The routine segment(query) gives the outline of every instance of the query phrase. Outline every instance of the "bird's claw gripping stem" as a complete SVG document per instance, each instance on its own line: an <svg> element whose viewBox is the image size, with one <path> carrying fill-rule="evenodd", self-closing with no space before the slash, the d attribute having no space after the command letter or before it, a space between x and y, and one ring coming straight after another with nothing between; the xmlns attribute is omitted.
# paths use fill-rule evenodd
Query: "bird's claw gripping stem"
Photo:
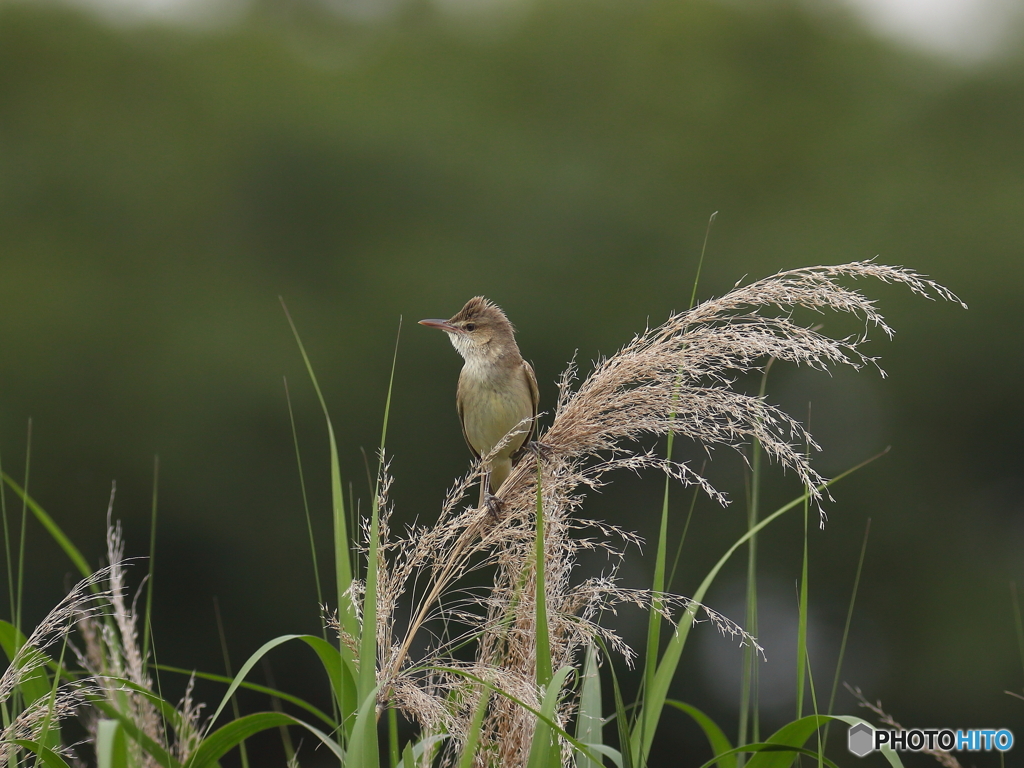
<svg viewBox="0 0 1024 768"><path fill-rule="evenodd" d="M530 441L524 446L525 450L534 455L539 460L546 460L550 459L553 453L553 447L539 441Z"/></svg>
<svg viewBox="0 0 1024 768"><path fill-rule="evenodd" d="M504 504L501 499L497 496L488 492L484 494L483 506L487 511L489 516L494 520L499 520Z"/></svg>

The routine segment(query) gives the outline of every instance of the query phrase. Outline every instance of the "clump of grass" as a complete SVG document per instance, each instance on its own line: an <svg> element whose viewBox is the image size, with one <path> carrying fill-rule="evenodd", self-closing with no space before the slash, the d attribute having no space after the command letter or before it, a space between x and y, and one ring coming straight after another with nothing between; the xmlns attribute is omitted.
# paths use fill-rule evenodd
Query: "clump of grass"
<svg viewBox="0 0 1024 768"><path fill-rule="evenodd" d="M126 758L131 766L142 768L157 768L161 763L152 752L157 751L185 764L202 740L205 730L200 720L203 706L192 701L193 678L189 680L185 695L176 709L161 710L162 699L154 689L154 683L149 671L149 661L140 649L136 603L127 601L127 592L123 534L120 521L112 521L114 495L112 491L107 513L107 561L111 564L101 572L108 587L109 609L101 619L89 613L80 613L77 624L85 647L74 649L80 665L94 682L95 690L89 701L92 706L82 708L81 715L92 742L96 744L98 724L103 720L113 718L133 729L139 736L125 742ZM148 749L143 747L143 740L148 740Z"/></svg>
<svg viewBox="0 0 1024 768"><path fill-rule="evenodd" d="M758 370L771 359L827 370L840 364L858 368L878 362L860 351L871 327L893 334L872 300L839 280L869 278L904 285L922 297L959 301L950 291L910 270L866 261L788 271L736 288L724 296L704 302L635 337L617 353L598 362L592 372L578 384L575 364L562 375L552 426L539 437L542 449L521 460L499 491L505 511L497 522L483 510L461 506L482 472L479 464L449 491L436 525L413 527L402 536L391 539L387 468L382 469L380 538L377 553L377 636L381 662L377 682L382 703L396 707L431 731L443 730L463 744L470 736L482 690L474 680L483 680L507 693L489 704L479 739L486 764L526 765L545 692L540 661L551 668L572 667L583 649L599 638L629 658L631 653L614 633L598 624L600 614L626 601L664 612L683 606L691 617L699 606L620 586L614 575L573 581L579 551L600 546L620 555L634 535L601 522L578 517L586 491L602 487L613 470L659 470L725 504L729 500L692 466L638 447L638 438L672 432L706 446L738 449L756 442L777 465L794 472L816 501L826 484L811 465L807 448L817 448L812 436L796 420L760 396L735 391L731 386L737 374ZM865 322L862 334L835 339L795 322L790 313L796 308L854 314ZM494 566L494 582L484 594L450 594L454 584L471 571ZM409 659L414 640L434 618L445 622L422 659ZM412 590L415 606L410 623L399 633L396 609L405 591ZM555 709L555 722L564 728L575 710L575 696L564 695ZM477 644L474 663L458 663L450 652L469 640ZM752 642L737 626L704 609L719 628ZM543 510L543 556L537 557L537 515ZM544 593L537 599L538 562L542 563ZM538 658L538 638L542 637L551 660ZM538 608L548 626L537 626Z"/></svg>
<svg viewBox="0 0 1024 768"><path fill-rule="evenodd" d="M878 364L860 350L871 328L892 333L872 301L839 281L871 278L906 286L923 297L959 301L951 292L911 270L865 262L781 272L680 312L636 337L580 381L575 363L562 374L551 426L500 487L501 517L466 503L489 457L478 463L448 491L436 524L392 530L391 480L382 431L379 472L369 515L359 527L366 579L353 578L337 450L330 422L331 480L338 610L331 622L340 642L307 635L287 635L265 642L232 679L204 675L230 684L224 698L206 724L188 692L177 708L153 691L146 639L140 649L135 605L126 599L122 533L108 509L107 568L86 578L18 649L0 681L0 706L52 661L44 651L67 636L76 620L85 642L78 656L86 674L70 673L59 659L49 696L35 695L3 732L0 759L10 755L16 738L33 744L45 739L48 725L88 701L91 740L119 765L207 768L260 729L302 727L347 768L379 768L378 719L388 710L391 767L474 766L545 768L571 763L596 768L605 755L626 766L646 764L661 711L669 703L694 717L704 730L721 765L736 765L733 755L765 749L766 744L732 746L719 727L693 707L666 698L689 628L700 616L758 654L757 640L700 601L728 557L772 521L807 500L822 501L829 485L810 464L814 441L803 425L760 396L734 390L734 379L778 359L818 369ZM688 438L708 449L758 447L802 482L806 493L757 522L724 554L691 598L663 593L664 573L655 576L655 589L629 589L617 579L617 567L636 534L580 515L586 493L609 483L612 472L657 470L725 505L729 499L693 466L642 448L640 439L668 434ZM632 661L636 654L600 618L626 602L641 606L651 616L642 696L628 715L613 675L620 751L603 744L598 648ZM334 695L331 715L285 693L243 681L263 655L291 639L304 642L322 661ZM289 702L319 721L315 725L280 711L240 715L214 732L213 725L241 685ZM794 309L854 314L864 321L864 332L835 340L793 320ZM802 751L806 738L827 721L860 722L851 716L834 716L801 716L771 737L769 748ZM8 477L3 475L84 574L89 566L48 516ZM576 568L581 551L600 548L613 556L610 573L581 580ZM418 738L399 752L396 709L421 726ZM485 568L494 573L486 588L459 589L463 577ZM676 631L659 658L659 620L676 621ZM775 764L770 752L752 757L747 767ZM299 765L288 738L283 737L288 765ZM405 599L413 605L407 621L399 613ZM664 571L664 542L659 540L657 559ZM577 738L568 731L575 717Z"/></svg>
<svg viewBox="0 0 1024 768"><path fill-rule="evenodd" d="M112 593L98 589L110 573L104 569L79 582L58 605L48 612L26 639L15 632L11 633L17 648L7 669L0 678L0 704L6 725L0 733L0 763L18 764L18 756L32 745L49 748L56 754L66 757L72 755L71 748L52 737L59 732L60 721L74 715L97 691L96 681L89 677L61 682L59 677L51 683L45 672L45 666L51 663L50 649L59 645L62 657L68 636L78 619L84 616L92 619L105 614ZM11 625L5 625L6 630L14 629Z"/></svg>

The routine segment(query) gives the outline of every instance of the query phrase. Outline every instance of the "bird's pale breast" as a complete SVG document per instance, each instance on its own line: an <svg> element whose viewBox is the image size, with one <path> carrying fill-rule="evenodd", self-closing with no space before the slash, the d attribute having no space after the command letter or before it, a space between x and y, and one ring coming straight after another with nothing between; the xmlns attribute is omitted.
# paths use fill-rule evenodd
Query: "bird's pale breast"
<svg viewBox="0 0 1024 768"><path fill-rule="evenodd" d="M461 408L466 436L475 451L485 457L507 433L533 414L532 393L521 367L503 369L491 376L483 375L468 364L463 370L460 380ZM524 424L525 432L511 439L507 447L497 455L503 458L509 456L520 448L525 440L528 426Z"/></svg>

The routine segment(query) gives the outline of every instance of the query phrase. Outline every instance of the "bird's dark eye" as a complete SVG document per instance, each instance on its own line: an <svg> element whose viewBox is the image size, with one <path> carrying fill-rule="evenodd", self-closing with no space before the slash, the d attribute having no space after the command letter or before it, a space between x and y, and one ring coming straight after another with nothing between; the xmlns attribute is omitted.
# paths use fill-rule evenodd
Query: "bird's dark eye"
<svg viewBox="0 0 1024 768"><path fill-rule="evenodd" d="M475 330L476 326L474 323L467 323L464 327L466 331L467 331L471 332Z"/></svg>

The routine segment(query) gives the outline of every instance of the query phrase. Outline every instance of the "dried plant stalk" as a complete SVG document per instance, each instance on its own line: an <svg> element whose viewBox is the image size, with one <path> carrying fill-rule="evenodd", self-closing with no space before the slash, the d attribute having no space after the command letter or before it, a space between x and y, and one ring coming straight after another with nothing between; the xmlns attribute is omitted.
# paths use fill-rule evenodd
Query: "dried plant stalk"
<svg viewBox="0 0 1024 768"><path fill-rule="evenodd" d="M810 465L805 446L816 444L801 424L762 398L732 390L733 378L775 359L826 370L837 365L861 366L878 363L859 350L872 326L893 334L872 300L838 280L868 278L904 285L920 296L962 302L947 289L910 270L865 261L782 272L704 302L637 336L613 356L601 360L577 388L574 363L562 374L552 426L542 435L540 468L543 501L545 589L553 669L572 664L581 649L598 635L629 659L631 652L614 633L596 623L599 614L627 601L649 610L683 603L620 587L613 575L574 583L572 577L580 550L599 546L619 555L634 536L604 523L577 519L585 490L599 488L612 470L660 469L686 485L696 485L724 505L728 499L692 467L638 448L637 438L675 433L708 447L725 446L739 450L755 442L780 466L794 472L816 499L823 479ZM382 655L379 679L383 696L430 731L442 730L455 736L448 758L455 758L481 693L480 685L435 668L457 668L489 681L535 708L541 695L535 682L536 626L534 555L537 457L523 457L499 491L505 510L497 522L483 510L459 507L482 472L479 464L448 492L437 524L410 528L403 537L390 538L387 470L382 478L378 635ZM506 698L493 695L484 724L477 765L525 766L535 723L534 716ZM862 334L834 339L795 322L790 313L796 308L854 314L865 322ZM469 572L494 565L494 583L485 594L455 592L453 586ZM416 605L401 641L395 641L399 598L410 589ZM473 663L459 663L450 656L452 647L467 639L476 640L477 656ZM408 656L420 634L440 625L415 667ZM720 629L754 643L740 628L710 611L705 612ZM557 716L562 725L570 720L575 702L566 695Z"/></svg>
<svg viewBox="0 0 1024 768"><path fill-rule="evenodd" d="M882 708L882 704L879 699L873 704L867 700L860 688L851 686L847 683L843 683L845 687L858 701L859 706L868 709L877 715L879 722L893 730L905 730L903 726ZM944 768L963 768L960 762L950 752L940 749L921 748L921 752L934 758Z"/></svg>

